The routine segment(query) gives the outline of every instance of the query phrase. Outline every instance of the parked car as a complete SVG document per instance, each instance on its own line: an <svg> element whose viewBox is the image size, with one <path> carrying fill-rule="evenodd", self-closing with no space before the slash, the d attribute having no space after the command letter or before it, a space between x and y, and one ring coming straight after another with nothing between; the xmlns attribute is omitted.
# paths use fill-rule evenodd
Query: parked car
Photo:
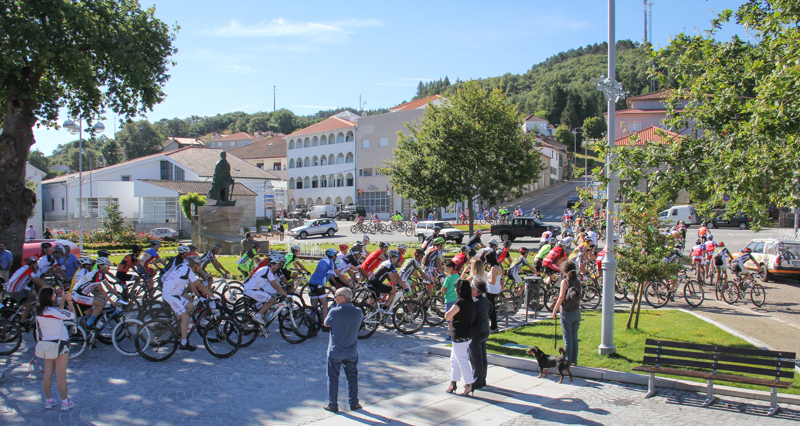
<svg viewBox="0 0 800 426"><path fill-rule="evenodd" d="M348 207L343 207L341 211L336 214L335 218L338 220L343 220L352 221L358 216L366 217L366 209L362 206L346 206Z"/></svg>
<svg viewBox="0 0 800 426"><path fill-rule="evenodd" d="M180 233L172 228L156 228L151 230L151 234L155 237L159 238L165 241L177 241L180 237Z"/></svg>
<svg viewBox="0 0 800 426"><path fill-rule="evenodd" d="M72 254L74 254L78 257L80 257L80 253L78 245L68 240L60 239L35 239L33 240L26 240L23 245L23 259L33 256L35 256L41 251L41 243L50 242L54 246L69 246Z"/></svg>
<svg viewBox="0 0 800 426"><path fill-rule="evenodd" d="M567 203L567 207L574 207L576 203L579 203L579 206L582 206L582 202L579 196L570 196L568 199Z"/></svg>
<svg viewBox="0 0 800 426"><path fill-rule="evenodd" d="M319 206L314 206L307 212L306 217L307 219L328 218L333 218L336 214L336 207L329 205L317 205Z"/></svg>
<svg viewBox="0 0 800 426"><path fill-rule="evenodd" d="M415 233L421 242L434 232L434 227L441 227L440 236L448 240L454 241L457 244L461 244L463 240L463 231L455 228L448 222L444 221L422 221L417 223L415 230Z"/></svg>
<svg viewBox="0 0 800 426"><path fill-rule="evenodd" d="M724 226L737 227L744 230L749 228L750 219L746 214L740 213L734 217L726 218L726 212L722 212L711 220L710 227L712 228L716 228Z"/></svg>
<svg viewBox="0 0 800 426"><path fill-rule="evenodd" d="M677 225L679 220L683 220L687 226L699 223L698 217L693 206L689 205L675 205L668 209L661 211L658 215L658 219L666 226L670 226Z"/></svg>
<svg viewBox="0 0 800 426"><path fill-rule="evenodd" d="M542 223L539 219L531 217L522 217L518 218L514 218L510 224L500 224L492 225L490 229L490 234L500 236L502 240L514 240L523 237L540 238L543 233L548 230L548 226ZM561 233L561 228L558 226L553 226L553 232L555 236Z"/></svg>
<svg viewBox="0 0 800 426"><path fill-rule="evenodd" d="M289 230L289 235L296 238L303 239L313 235L323 235L332 236L338 231L338 227L335 221L332 219L320 218L322 219L309 220L300 226Z"/></svg>
<svg viewBox="0 0 800 426"><path fill-rule="evenodd" d="M790 277L796 279L800 276L800 240L787 240L771 238L765 238L761 239L754 239L746 246L751 249L751 253L756 262L748 261L745 265L751 270L760 271L763 281L767 282L772 280L777 276Z"/></svg>
<svg viewBox="0 0 800 426"><path fill-rule="evenodd" d="M302 204L298 204L289 214L289 217L295 219L299 219L306 216L308 210L306 206Z"/></svg>

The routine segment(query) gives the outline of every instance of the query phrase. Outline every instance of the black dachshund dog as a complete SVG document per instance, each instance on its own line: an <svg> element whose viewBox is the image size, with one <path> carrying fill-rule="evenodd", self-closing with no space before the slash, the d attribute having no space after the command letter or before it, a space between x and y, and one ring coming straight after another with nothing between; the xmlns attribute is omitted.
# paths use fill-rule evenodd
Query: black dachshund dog
<svg viewBox="0 0 800 426"><path fill-rule="evenodd" d="M526 352L526 353L535 357L538 363L540 370L539 378L547 377L548 369L556 366L560 375L560 379L558 383L562 383L565 370L569 377L572 383L572 376L569 368L570 366L568 359L564 356L565 352L564 348L559 348L560 356L553 356L545 354L537 346L531 346Z"/></svg>

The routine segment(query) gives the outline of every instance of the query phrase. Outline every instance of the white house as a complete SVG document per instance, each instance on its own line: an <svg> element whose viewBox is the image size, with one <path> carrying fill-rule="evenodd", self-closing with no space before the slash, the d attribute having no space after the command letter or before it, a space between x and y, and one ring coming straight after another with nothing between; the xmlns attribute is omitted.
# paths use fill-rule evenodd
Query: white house
<svg viewBox="0 0 800 426"><path fill-rule="evenodd" d="M46 175L46 173L33 166L29 163L26 163L26 182L32 182L35 186L35 191L37 203L34 208L33 217L29 218L26 225L26 230L31 224L36 231L38 236L41 236L43 232L43 220L42 209L43 205L42 194L42 180Z"/></svg>
<svg viewBox="0 0 800 426"><path fill-rule="evenodd" d="M80 210L83 216L83 229L90 229L90 213L94 219L104 217L103 207L113 202L118 204L125 218L135 225L137 230L145 230L166 224L177 224L181 222L178 200L179 191L166 192L153 190L153 181L190 181L211 182L221 150L212 148L188 147L166 152L162 152L92 171L91 178L88 172L83 172L82 197L79 197L78 172L47 180L42 183L44 204L45 226L56 228L77 229L77 219ZM250 189L260 201L263 197L264 181L279 180L276 176L230 154L227 159L231 167L231 174L237 184ZM264 209L263 203L255 203L254 217L250 218L254 226L257 217L266 217L268 213Z"/></svg>
<svg viewBox="0 0 800 426"><path fill-rule="evenodd" d="M358 115L346 111L286 136L288 165L287 186L289 209L301 204L307 207L314 205L334 205L339 209L344 206L355 204L355 154L356 122Z"/></svg>

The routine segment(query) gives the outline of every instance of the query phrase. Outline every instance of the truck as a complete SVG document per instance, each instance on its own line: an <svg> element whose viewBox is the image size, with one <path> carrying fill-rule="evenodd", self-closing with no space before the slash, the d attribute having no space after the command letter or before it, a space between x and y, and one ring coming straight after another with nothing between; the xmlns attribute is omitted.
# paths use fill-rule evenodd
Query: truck
<svg viewBox="0 0 800 426"><path fill-rule="evenodd" d="M518 217L512 219L511 224L496 224L491 226L490 230L490 234L500 236L503 241L509 240L513 241L518 238L540 238L543 233L548 230L548 226L541 222L538 218L528 217ZM559 235L562 229L558 226L552 226L552 231L554 235Z"/></svg>

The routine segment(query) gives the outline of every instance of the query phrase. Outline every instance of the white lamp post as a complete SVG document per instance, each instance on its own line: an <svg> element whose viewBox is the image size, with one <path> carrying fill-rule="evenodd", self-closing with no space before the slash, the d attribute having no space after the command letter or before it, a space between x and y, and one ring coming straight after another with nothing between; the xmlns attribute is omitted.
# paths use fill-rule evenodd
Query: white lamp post
<svg viewBox="0 0 800 426"><path fill-rule="evenodd" d="M83 150L82 143L83 141L82 136L83 120L79 119L77 122L69 119L63 123L63 127L67 129L70 133L79 135L79 198L80 202L78 203L79 209L79 247L82 252L83 248L82 204L82 188L83 184L82 175L82 162ZM97 133L101 133L106 129L102 122L97 122L89 130L92 134ZM90 182L90 188L92 183Z"/></svg>

